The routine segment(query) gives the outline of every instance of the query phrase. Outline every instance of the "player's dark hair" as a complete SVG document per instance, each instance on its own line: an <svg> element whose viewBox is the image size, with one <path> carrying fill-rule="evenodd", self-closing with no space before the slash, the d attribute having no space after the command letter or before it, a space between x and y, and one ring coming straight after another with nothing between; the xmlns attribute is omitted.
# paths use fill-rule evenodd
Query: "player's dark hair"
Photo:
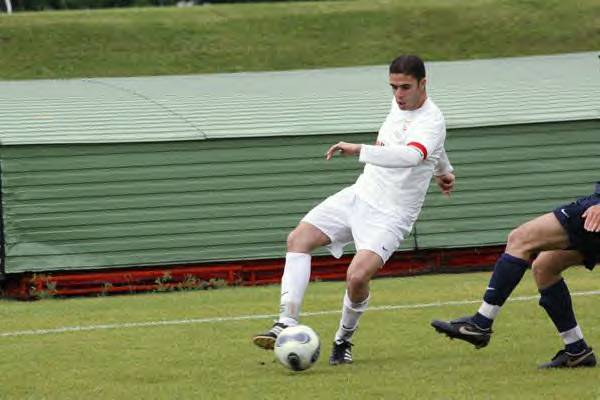
<svg viewBox="0 0 600 400"><path fill-rule="evenodd" d="M401 55L392 61L389 68L389 73L394 74L398 73L412 76L416 78L418 82L426 76L424 63L421 58L415 55Z"/></svg>

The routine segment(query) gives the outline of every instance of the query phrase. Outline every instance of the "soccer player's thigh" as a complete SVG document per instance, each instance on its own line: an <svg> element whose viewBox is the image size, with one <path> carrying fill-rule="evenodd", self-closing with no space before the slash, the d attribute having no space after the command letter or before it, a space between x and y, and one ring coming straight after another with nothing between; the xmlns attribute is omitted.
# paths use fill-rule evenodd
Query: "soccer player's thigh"
<svg viewBox="0 0 600 400"><path fill-rule="evenodd" d="M308 247L313 248L326 245L330 243L330 238L317 227L310 223L304 221L300 221L296 228L288 235L288 250L291 246L293 251L295 246L301 248Z"/></svg>
<svg viewBox="0 0 600 400"><path fill-rule="evenodd" d="M583 262L583 256L578 250L552 250L541 252L535 259L532 264L532 272L535 280L539 287L544 287L556 280L556 279L562 272L570 267L577 265L581 265Z"/></svg>
<svg viewBox="0 0 600 400"><path fill-rule="evenodd" d="M292 248L296 248L295 244L300 244L306 246L307 240L312 248L331 244L331 250L335 257L340 257L342 253L344 245L352 241L352 237L350 225L350 216L352 212L352 205L354 198L354 193L350 187L342 190L327 198L312 209L306 214L296 228L288 237L288 249Z"/></svg>
<svg viewBox="0 0 600 400"><path fill-rule="evenodd" d="M569 246L569 238L566 231L553 213L547 213L523 224L511 232L508 239L507 250L510 253L511 248L525 248L528 250L558 250L563 249Z"/></svg>

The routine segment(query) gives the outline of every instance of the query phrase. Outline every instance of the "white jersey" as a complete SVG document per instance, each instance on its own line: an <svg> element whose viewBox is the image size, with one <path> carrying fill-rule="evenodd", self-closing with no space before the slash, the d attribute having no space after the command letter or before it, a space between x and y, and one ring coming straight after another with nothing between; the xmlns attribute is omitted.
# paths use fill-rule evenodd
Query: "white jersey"
<svg viewBox="0 0 600 400"><path fill-rule="evenodd" d="M355 189L358 196L363 200L382 212L398 218L411 227L419 214L435 168L441 158L445 158L444 142L446 135L446 129L443 115L437 106L428 98L419 109L408 111L401 110L394 99L389 113L379 130L377 141L383 146L408 145L418 149L423 156L423 160L415 167L407 168L388 168L366 163L364 170L355 183Z"/></svg>

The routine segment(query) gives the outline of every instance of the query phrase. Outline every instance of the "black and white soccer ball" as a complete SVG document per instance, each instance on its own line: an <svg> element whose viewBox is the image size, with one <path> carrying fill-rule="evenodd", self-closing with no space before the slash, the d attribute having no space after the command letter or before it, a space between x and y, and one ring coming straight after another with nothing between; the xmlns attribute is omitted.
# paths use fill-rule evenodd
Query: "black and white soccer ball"
<svg viewBox="0 0 600 400"><path fill-rule="evenodd" d="M297 325L299 326L288 327L281 331L275 343L274 350L277 359L285 366L294 371L300 371L308 369L318 360L320 353L320 339L316 332L311 328L305 325Z"/></svg>

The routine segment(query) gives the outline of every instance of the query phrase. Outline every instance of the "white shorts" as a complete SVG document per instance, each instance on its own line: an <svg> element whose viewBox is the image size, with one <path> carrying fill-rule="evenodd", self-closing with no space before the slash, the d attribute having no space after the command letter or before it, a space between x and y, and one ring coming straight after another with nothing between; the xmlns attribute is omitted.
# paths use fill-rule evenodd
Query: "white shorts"
<svg viewBox="0 0 600 400"><path fill-rule="evenodd" d="M403 221L398 218L381 212L358 197L355 192L354 186L350 186L327 198L307 213L302 220L316 227L329 237L331 243L326 246L334 257L340 258L346 245L353 241L357 250L369 250L379 255L385 263L412 229L412 222Z"/></svg>

